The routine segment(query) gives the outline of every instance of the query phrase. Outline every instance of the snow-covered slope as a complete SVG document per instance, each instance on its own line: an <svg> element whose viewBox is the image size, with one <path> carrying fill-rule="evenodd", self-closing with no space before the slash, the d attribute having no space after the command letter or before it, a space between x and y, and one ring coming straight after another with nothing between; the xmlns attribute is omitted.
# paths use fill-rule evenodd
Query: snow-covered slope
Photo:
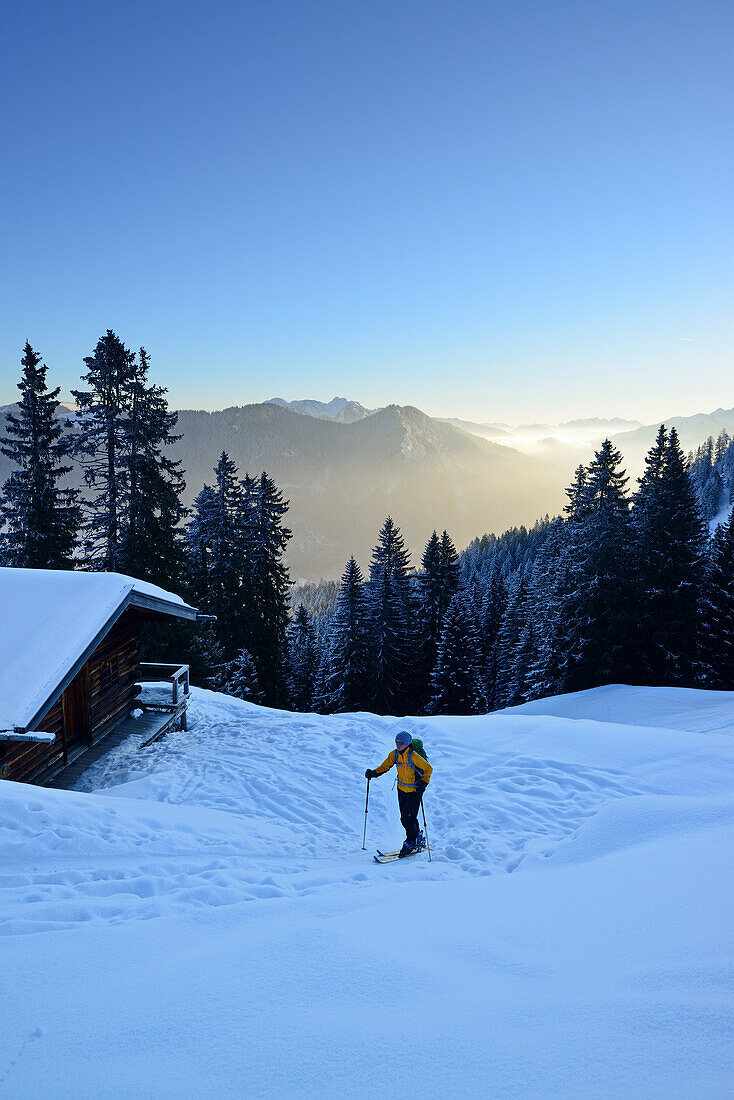
<svg viewBox="0 0 734 1100"><path fill-rule="evenodd" d="M576 719L592 719L597 722L618 723L648 727L662 727L701 733L734 733L734 693L726 691L705 691L694 689L655 687L635 687L624 685L611 685L577 693L550 697L506 709L504 715L545 715Z"/></svg>
<svg viewBox="0 0 734 1100"><path fill-rule="evenodd" d="M0 783L0 933L5 934L0 999L4 1009L0 1088L12 1096L388 1096L418 1091L425 1096L723 1096L729 1093L733 952L731 854L734 837L734 698L728 693L615 687L559 698L480 718L393 719L362 715L321 717L268 711L212 693L195 690L191 728L141 751L132 738L83 777L74 793ZM380 868L362 848L365 770L385 757L397 729L406 725L426 743L436 772L425 801L435 854ZM401 833L390 775L371 783L367 848L398 843Z"/></svg>
<svg viewBox="0 0 734 1100"><path fill-rule="evenodd" d="M724 506L715 517L709 521L709 530L710 536L714 534L719 526L727 522L732 512L732 505L731 503Z"/></svg>

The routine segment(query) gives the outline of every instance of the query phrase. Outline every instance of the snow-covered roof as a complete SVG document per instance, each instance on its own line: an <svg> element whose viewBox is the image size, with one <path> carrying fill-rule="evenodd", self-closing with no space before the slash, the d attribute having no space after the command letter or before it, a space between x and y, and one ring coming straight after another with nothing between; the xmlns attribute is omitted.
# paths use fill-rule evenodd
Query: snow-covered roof
<svg viewBox="0 0 734 1100"><path fill-rule="evenodd" d="M0 731L33 729L120 615L131 606L191 620L198 614L179 597L151 584L119 574L7 568L0 568Z"/></svg>

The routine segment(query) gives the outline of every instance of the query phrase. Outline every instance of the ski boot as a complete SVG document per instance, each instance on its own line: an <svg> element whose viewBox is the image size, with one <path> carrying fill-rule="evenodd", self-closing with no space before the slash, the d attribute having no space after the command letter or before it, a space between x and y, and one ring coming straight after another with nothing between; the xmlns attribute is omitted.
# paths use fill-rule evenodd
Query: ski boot
<svg viewBox="0 0 734 1100"><path fill-rule="evenodd" d="M406 837L406 840L403 845L399 853L399 858L411 855L416 851L416 842L410 841Z"/></svg>

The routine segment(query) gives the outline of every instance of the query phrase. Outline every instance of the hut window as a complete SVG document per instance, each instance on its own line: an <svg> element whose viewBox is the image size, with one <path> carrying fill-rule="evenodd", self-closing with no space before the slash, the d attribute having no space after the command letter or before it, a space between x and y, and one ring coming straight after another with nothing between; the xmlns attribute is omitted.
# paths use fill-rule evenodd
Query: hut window
<svg viewBox="0 0 734 1100"><path fill-rule="evenodd" d="M100 669L100 690L105 691L117 683L119 676L119 665L117 655L108 662L102 665Z"/></svg>

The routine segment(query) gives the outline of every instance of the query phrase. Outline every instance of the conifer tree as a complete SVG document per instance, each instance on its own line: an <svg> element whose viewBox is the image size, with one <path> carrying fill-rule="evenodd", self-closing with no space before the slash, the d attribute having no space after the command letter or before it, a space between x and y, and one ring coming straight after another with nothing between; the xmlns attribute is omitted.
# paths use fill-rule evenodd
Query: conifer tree
<svg viewBox="0 0 734 1100"><path fill-rule="evenodd" d="M580 548L583 538L583 499L574 492L579 483L579 473L577 469L576 483L567 490L569 497L568 518L554 521L549 536L535 559L529 584L527 617L532 626L534 652L532 664L527 673L528 697L537 698L562 692L579 652L576 606L581 594Z"/></svg>
<svg viewBox="0 0 734 1100"><path fill-rule="evenodd" d="M214 624L210 624L203 629L196 629L192 631L186 645L186 650L192 682L209 687L213 690L220 690L227 667L223 649L217 635Z"/></svg>
<svg viewBox="0 0 734 1100"><path fill-rule="evenodd" d="M630 649L634 639L635 597L636 592L632 577L633 570L631 525L626 487L628 479L621 467L622 455L607 438L588 467L584 491L574 513L576 522L571 529L574 537L571 549L571 570L574 584L579 583L575 594L564 611L566 626L574 640L573 664L569 666L564 691L574 691L623 679L630 668Z"/></svg>
<svg viewBox="0 0 734 1100"><path fill-rule="evenodd" d="M15 468L3 486L0 498L0 558L5 565L32 568L70 569L74 566L73 557L80 517L76 491L58 488L58 482L72 470L66 462L70 452L70 440L57 416L59 387L51 391L47 387L47 367L27 341L21 363L23 369L18 388L22 394L17 413L6 415L6 436L0 439L0 450L12 463Z"/></svg>
<svg viewBox="0 0 734 1100"><path fill-rule="evenodd" d="M319 693L323 709L329 712L350 712L368 709L372 693L370 678L370 649L368 631L368 607L362 573L355 559L351 556L342 576L335 610L331 623L325 649Z"/></svg>
<svg viewBox="0 0 734 1100"><path fill-rule="evenodd" d="M435 666L443 619L449 605L459 586L459 560L453 543L445 529L440 540L435 529L425 548L422 560L422 571L418 574L417 617L418 647L414 664L416 701L418 709L423 709L427 702L430 689L430 677Z"/></svg>
<svg viewBox="0 0 734 1100"><path fill-rule="evenodd" d="M716 441L714 452L714 460L717 464L721 462L725 455L729 447L731 440L725 428L722 428Z"/></svg>
<svg viewBox="0 0 734 1100"><path fill-rule="evenodd" d="M289 620L289 600L290 578L282 557L292 532L281 522L289 506L272 480L264 471L257 482L245 483L245 491L251 493L251 521L248 534L249 547L247 554L249 562L245 600L244 638L257 666L260 686L267 705L279 705L287 701L287 647L286 636Z"/></svg>
<svg viewBox="0 0 734 1100"><path fill-rule="evenodd" d="M459 557L454 544L448 533L444 530L441 537L440 546L441 592L441 613L445 613L452 599L459 589L460 569Z"/></svg>
<svg viewBox="0 0 734 1100"><path fill-rule="evenodd" d="M538 696L580 690L624 677L629 669L635 607L631 532L625 473L620 469L621 455L606 439L588 467L579 467L567 492L566 520L552 523L546 542L535 560L520 628L515 631L514 642L517 659L509 692L505 691L505 703Z"/></svg>
<svg viewBox="0 0 734 1100"><path fill-rule="evenodd" d="M124 486L125 503L118 566L122 571L165 587L174 587L179 581L184 566L179 525L186 512L181 501L185 485L180 463L169 458L163 450L181 437L174 434L178 414L169 412L164 389L148 382L149 356L142 347L133 368L126 412L126 440L120 463L125 471Z"/></svg>
<svg viewBox="0 0 734 1100"><path fill-rule="evenodd" d="M215 470L215 485L204 487L195 500L192 518L186 529L190 583L193 597L202 611L216 616L216 634L228 662L242 649L244 629L244 593L247 587L248 554L251 530L250 517L243 484L237 477L237 468L226 452L222 452Z"/></svg>
<svg viewBox="0 0 734 1100"><path fill-rule="evenodd" d="M264 695L260 687L259 679L255 661L247 649L242 649L233 660L226 667L221 677L219 689L226 694L254 703L262 705L264 701Z"/></svg>
<svg viewBox="0 0 734 1100"><path fill-rule="evenodd" d="M380 532L379 540L373 551L370 572L369 595L372 659L373 709L378 713L403 714L413 693L413 677L411 671L411 621L412 603L408 577L409 559L399 527L388 516Z"/></svg>
<svg viewBox="0 0 734 1100"><path fill-rule="evenodd" d="M498 654L499 634L502 622L507 609L508 596L501 570L495 567L491 572L481 604L479 634L480 655L484 696L487 702L488 709L493 710L497 705L497 697L496 690L499 658Z"/></svg>
<svg viewBox="0 0 734 1100"><path fill-rule="evenodd" d="M702 667L702 677L706 687L734 690L734 511L728 521L717 528L711 541L711 552L704 578L699 629L700 656Z"/></svg>
<svg viewBox="0 0 734 1100"><path fill-rule="evenodd" d="M520 666L521 642L524 638L528 611L527 584L524 574L520 572L510 590L507 605L498 634L496 651L497 655L497 673L495 683L495 710L523 702L522 687L526 673Z"/></svg>
<svg viewBox="0 0 734 1100"><path fill-rule="evenodd" d="M209 582L208 573L213 519L217 504L217 492L214 486L205 484L195 499L191 514L192 518L186 526L184 537L186 552L186 583L194 598L200 601L209 600Z"/></svg>
<svg viewBox="0 0 734 1100"><path fill-rule="evenodd" d="M643 682L658 684L691 683L694 671L698 601L702 580L705 528L675 429L669 432L661 425L654 445L650 450L635 499L633 514L639 585L637 604L636 659L635 677Z"/></svg>
<svg viewBox="0 0 734 1100"><path fill-rule="evenodd" d="M180 497L185 485L180 467L164 450L179 438L173 433L178 414L169 412L164 389L148 382L149 356L143 347L137 356L125 347L113 331L109 330L98 342L93 355L84 359L88 370L83 379L90 388L74 392L79 408L79 432L75 440L75 450L92 496L86 503L86 565L97 569L121 571L169 587L178 583L183 563L178 526L185 513Z"/></svg>
<svg viewBox="0 0 734 1100"><path fill-rule="evenodd" d="M186 532L191 590L203 611L217 616L216 633L229 662L245 648L257 667L258 687L267 706L287 702L287 631L289 620L289 576L281 557L292 532L281 523L288 506L272 480L264 472L257 481L247 476L239 481L236 466L224 451L215 469L216 485L205 486L194 502L193 515Z"/></svg>
<svg viewBox="0 0 734 1100"><path fill-rule="evenodd" d="M82 391L72 391L77 403L79 432L75 439L75 454L83 468L86 484L93 493L86 505L87 519L85 534L85 565L105 571L118 571L120 564L126 486L124 457L127 439L126 412L129 408L135 370L135 356L119 339L113 331L108 329L105 336L101 337L92 356L85 357L87 372L83 377L89 388Z"/></svg>
<svg viewBox="0 0 734 1100"><path fill-rule="evenodd" d="M428 667L433 667L440 630L440 623L442 615L442 574L441 548L439 537L435 529L425 547L421 563L422 570L419 576L421 611L421 628L428 649L430 639L433 643L433 659Z"/></svg>
<svg viewBox="0 0 734 1100"><path fill-rule="evenodd" d="M445 615L438 649L436 665L431 678L432 695L429 710L435 714L443 713L465 715L478 713L486 708L486 701L483 696L478 658L479 644L474 618L465 593L458 593L451 601Z"/></svg>
<svg viewBox="0 0 734 1100"><path fill-rule="evenodd" d="M308 612L304 606L300 604L288 631L289 667L289 701L293 710L305 712L312 710L317 667L317 659L315 633Z"/></svg>
<svg viewBox="0 0 734 1100"><path fill-rule="evenodd" d="M575 471L574 482L565 490L569 501L564 507L564 512L569 518L577 520L583 519L587 511L586 506L586 499L588 475L587 468L580 464Z"/></svg>
<svg viewBox="0 0 734 1100"><path fill-rule="evenodd" d="M526 658L532 638L532 663L522 672L527 698L533 698L562 693L572 681L575 667L581 661L584 650L582 642L584 623L582 606L586 589L584 566L586 559L586 523L591 511L588 486L589 472L582 464L576 468L573 482L566 490L568 501L564 508L565 520L559 517L549 524L545 539L533 562L528 584L527 603L521 637L517 639L518 650L523 645Z"/></svg>

